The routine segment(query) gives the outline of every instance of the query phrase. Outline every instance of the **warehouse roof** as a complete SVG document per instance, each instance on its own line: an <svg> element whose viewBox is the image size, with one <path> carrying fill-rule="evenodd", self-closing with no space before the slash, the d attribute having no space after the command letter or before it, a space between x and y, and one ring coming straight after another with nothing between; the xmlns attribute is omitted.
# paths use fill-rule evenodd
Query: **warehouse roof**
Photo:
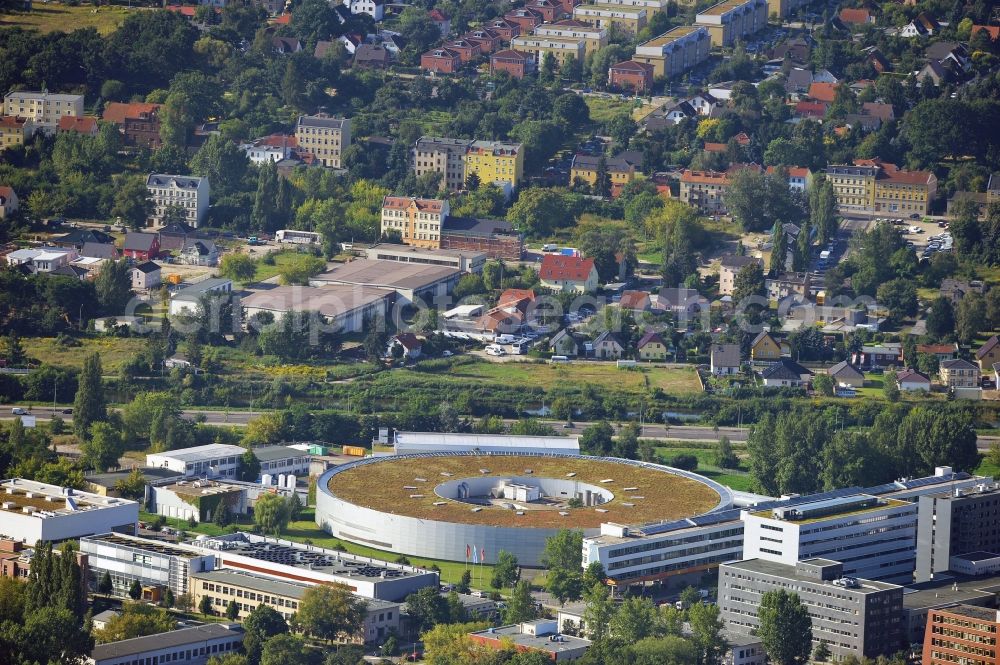
<svg viewBox="0 0 1000 665"><path fill-rule="evenodd" d="M458 276L462 272L454 268L383 260L357 259L335 267L331 270L311 278L311 283L339 283L357 285L365 285L418 290Z"/></svg>
<svg viewBox="0 0 1000 665"><path fill-rule="evenodd" d="M186 628L158 634L103 644L95 646L91 659L96 662L108 659L122 657L188 645L221 638L236 634L242 635L243 631L242 627L237 624L218 623Z"/></svg>

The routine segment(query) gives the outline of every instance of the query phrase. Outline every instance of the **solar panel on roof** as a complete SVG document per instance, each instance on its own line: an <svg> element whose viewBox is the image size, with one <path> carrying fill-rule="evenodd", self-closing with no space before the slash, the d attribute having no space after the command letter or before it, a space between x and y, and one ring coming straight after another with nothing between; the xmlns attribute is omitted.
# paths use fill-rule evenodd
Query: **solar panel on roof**
<svg viewBox="0 0 1000 665"><path fill-rule="evenodd" d="M895 491L900 489L900 486L896 483L888 483L870 488L866 488L863 492L870 494L879 495Z"/></svg>

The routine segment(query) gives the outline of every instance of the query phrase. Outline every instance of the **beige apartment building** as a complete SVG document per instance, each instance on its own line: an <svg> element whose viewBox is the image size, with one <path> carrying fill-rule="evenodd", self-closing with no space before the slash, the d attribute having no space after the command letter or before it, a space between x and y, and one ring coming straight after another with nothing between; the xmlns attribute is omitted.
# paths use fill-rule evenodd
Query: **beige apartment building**
<svg viewBox="0 0 1000 665"><path fill-rule="evenodd" d="M383 200L381 216L381 231L383 235L394 230L399 233L404 244L431 249L440 249L442 228L450 212L449 205L446 200L409 197L387 196Z"/></svg>
<svg viewBox="0 0 1000 665"><path fill-rule="evenodd" d="M4 109L2 115L13 116L30 119L36 128L50 133L55 131L61 118L67 116L82 117L84 113L84 95L50 93L46 91L18 91L8 93L4 98Z"/></svg>
<svg viewBox="0 0 1000 665"><path fill-rule="evenodd" d="M522 52L534 54L539 64L543 62L545 54L552 53L557 64L561 65L568 56L572 56L582 63L586 49L583 38L536 35L523 35L514 38L511 42L512 49Z"/></svg>
<svg viewBox="0 0 1000 665"><path fill-rule="evenodd" d="M712 46L731 47L738 41L754 34L766 26L768 17L768 0L725 0L696 15L695 25L702 26L709 30Z"/></svg>
<svg viewBox="0 0 1000 665"><path fill-rule="evenodd" d="M645 27L648 19L648 11L643 7L636 7L621 5L595 4L587 4L574 7L573 18L601 28L605 28L610 31L616 29L623 35L634 36Z"/></svg>
<svg viewBox="0 0 1000 665"><path fill-rule="evenodd" d="M438 173L442 174L441 188L451 191L458 191L464 188L465 182L465 155L468 147L472 144L472 140L424 136L417 140L414 149L414 172L417 177L430 173Z"/></svg>
<svg viewBox="0 0 1000 665"><path fill-rule="evenodd" d="M584 55L586 56L608 45L608 29L596 27L579 20L569 19L550 24L544 24L537 26L532 33L538 37L557 37L584 40Z"/></svg>
<svg viewBox="0 0 1000 665"><path fill-rule="evenodd" d="M350 120L346 118L335 118L320 114L313 116L299 115L295 133L296 140L300 149L311 154L326 167L335 168L342 168L342 154L350 146L351 140Z"/></svg>
<svg viewBox="0 0 1000 665"><path fill-rule="evenodd" d="M654 15L662 11L665 11L668 3L664 0L601 0L596 4L612 6L636 8L640 7L646 9L647 13L647 19L651 20ZM684 4L683 2L678 4Z"/></svg>
<svg viewBox="0 0 1000 665"><path fill-rule="evenodd" d="M670 77L679 76L707 59L710 51L710 36L707 28L699 26L680 26L638 45L632 60L651 65L654 70L654 77Z"/></svg>

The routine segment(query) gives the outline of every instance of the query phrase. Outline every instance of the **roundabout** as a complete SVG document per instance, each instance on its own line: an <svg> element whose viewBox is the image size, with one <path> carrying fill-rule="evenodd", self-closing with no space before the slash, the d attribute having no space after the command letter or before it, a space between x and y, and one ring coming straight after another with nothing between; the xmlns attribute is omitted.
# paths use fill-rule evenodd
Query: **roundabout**
<svg viewBox="0 0 1000 665"><path fill-rule="evenodd" d="M399 554L463 562L472 547L485 552L485 563L493 563L500 549L514 553L523 566L538 566L545 540L562 528L579 529L586 535L598 535L603 523L641 525L695 517L731 507L733 494L726 488L697 474L658 465L622 459L553 454L488 454L470 453L431 453L366 458L328 470L317 483L316 524L337 538Z"/></svg>

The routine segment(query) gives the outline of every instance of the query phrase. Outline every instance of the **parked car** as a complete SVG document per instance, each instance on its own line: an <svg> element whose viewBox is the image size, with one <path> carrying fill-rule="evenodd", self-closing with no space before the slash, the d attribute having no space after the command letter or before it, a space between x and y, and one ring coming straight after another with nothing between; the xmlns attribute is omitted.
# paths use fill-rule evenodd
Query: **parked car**
<svg viewBox="0 0 1000 665"><path fill-rule="evenodd" d="M30 413L27 409L20 407L13 407L12 410L12 415L27 415Z"/></svg>

